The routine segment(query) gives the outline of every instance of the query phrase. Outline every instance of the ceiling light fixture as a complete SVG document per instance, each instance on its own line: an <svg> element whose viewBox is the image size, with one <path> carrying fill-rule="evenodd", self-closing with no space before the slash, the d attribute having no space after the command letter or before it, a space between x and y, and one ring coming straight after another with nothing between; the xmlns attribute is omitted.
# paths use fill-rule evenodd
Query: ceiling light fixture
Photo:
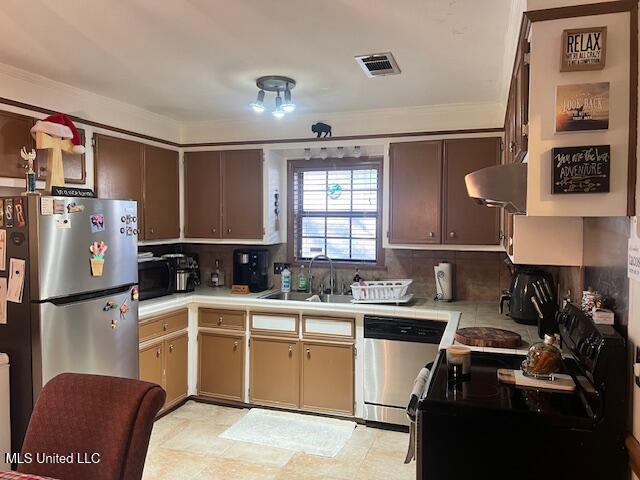
<svg viewBox="0 0 640 480"><path fill-rule="evenodd" d="M288 85L287 86L284 92L284 102L282 106L282 108L286 113L290 113L294 111L296 107L294 103L292 101L291 95L291 91Z"/></svg>
<svg viewBox="0 0 640 480"><path fill-rule="evenodd" d="M257 113L262 113L265 109L264 102L265 92L272 92L276 93L275 102L275 108L272 112L273 116L277 118L282 118L287 113L293 112L296 106L292 99L291 91L296 85L296 81L292 78L281 76L272 76L259 77L256 81L256 85L259 89L256 101L250 104L253 110ZM281 92L284 96L284 101L281 95Z"/></svg>
<svg viewBox="0 0 640 480"><path fill-rule="evenodd" d="M257 96L256 101L250 104L255 113L260 113L264 112L265 108L263 104L264 99L265 95L265 91L261 89L260 91L259 89Z"/></svg>
<svg viewBox="0 0 640 480"><path fill-rule="evenodd" d="M280 96L280 92L277 92L277 95L275 101L275 108L272 112L272 115L277 118L281 118L285 116L285 112L282 107L282 99Z"/></svg>

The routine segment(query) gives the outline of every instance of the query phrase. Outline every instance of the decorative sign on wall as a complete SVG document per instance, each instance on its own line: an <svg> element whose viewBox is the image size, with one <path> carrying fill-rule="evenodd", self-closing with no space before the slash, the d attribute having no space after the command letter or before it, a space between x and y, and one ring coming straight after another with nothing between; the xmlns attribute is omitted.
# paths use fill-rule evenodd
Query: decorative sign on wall
<svg viewBox="0 0 640 480"><path fill-rule="evenodd" d="M552 194L587 193L604 193L609 192L610 184L610 145L599 145L597 146L562 147L552 149L552 161L553 177Z"/></svg>
<svg viewBox="0 0 640 480"><path fill-rule="evenodd" d="M561 72L574 71L598 70L605 68L606 52L606 39L607 27L596 27L564 30L562 36Z"/></svg>
<svg viewBox="0 0 640 480"><path fill-rule="evenodd" d="M566 85L557 86L556 99L556 132L567 132L593 130L606 130L609 126L609 82Z"/></svg>

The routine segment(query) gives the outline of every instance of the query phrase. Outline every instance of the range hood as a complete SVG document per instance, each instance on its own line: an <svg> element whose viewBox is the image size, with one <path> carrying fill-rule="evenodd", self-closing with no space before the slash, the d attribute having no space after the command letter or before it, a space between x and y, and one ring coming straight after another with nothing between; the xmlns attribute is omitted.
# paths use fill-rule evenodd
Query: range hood
<svg viewBox="0 0 640 480"><path fill-rule="evenodd" d="M492 207L504 207L509 213L526 214L527 178L527 163L518 162L488 167L471 173L465 176L465 181L468 195L479 204Z"/></svg>

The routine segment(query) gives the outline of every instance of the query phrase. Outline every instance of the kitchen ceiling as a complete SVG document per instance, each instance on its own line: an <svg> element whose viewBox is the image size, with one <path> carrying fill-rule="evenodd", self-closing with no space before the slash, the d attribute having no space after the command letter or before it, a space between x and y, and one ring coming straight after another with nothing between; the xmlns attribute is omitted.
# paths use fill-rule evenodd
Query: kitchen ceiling
<svg viewBox="0 0 640 480"><path fill-rule="evenodd" d="M2 0L0 15L0 62L105 96L127 102L179 121L201 121L237 118L253 114L248 104L255 99L255 78L272 74L292 76L298 83L295 90L296 112L308 113L347 112L373 109L453 104L503 103L504 80L512 65L503 65L512 0L326 0L319 2L296 0L246 0L233 2L217 0L129 0L125 2L96 0L86 3L75 0ZM401 75L367 78L353 57L376 52L392 52L402 71Z"/></svg>

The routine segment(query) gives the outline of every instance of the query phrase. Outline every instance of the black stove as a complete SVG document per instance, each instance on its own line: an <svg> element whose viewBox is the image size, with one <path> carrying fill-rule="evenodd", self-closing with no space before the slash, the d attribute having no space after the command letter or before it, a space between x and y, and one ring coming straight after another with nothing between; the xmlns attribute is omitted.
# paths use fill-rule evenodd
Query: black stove
<svg viewBox="0 0 640 480"><path fill-rule="evenodd" d="M596 325L577 308L569 304L557 317L566 356L562 373L570 374L578 386L575 392L563 393L544 390L519 388L498 382L497 370L501 368L519 369L525 356L484 352L472 352L470 379L460 382L451 382L448 378L445 352L441 351L435 361L427 391L419 403L417 443L418 479L434 480L523 478L610 479L626 478L627 467L624 446L624 432L626 417L626 372L625 341L610 327Z"/></svg>

